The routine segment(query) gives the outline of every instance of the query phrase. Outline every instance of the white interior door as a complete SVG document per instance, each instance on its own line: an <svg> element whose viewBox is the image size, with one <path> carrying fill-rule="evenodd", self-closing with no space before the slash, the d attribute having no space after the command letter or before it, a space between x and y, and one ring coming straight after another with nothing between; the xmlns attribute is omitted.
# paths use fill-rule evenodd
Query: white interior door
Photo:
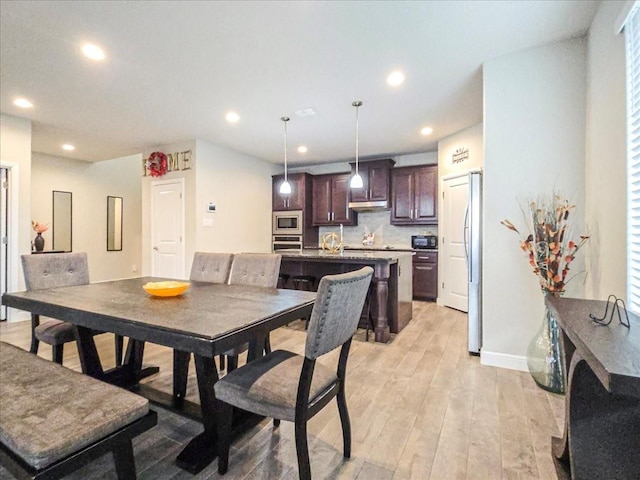
<svg viewBox="0 0 640 480"><path fill-rule="evenodd" d="M469 191L468 175L443 180L443 186L444 197L443 202L444 219L441 223L442 234L441 261L444 261L441 271L443 280L442 301L444 305L464 312L468 312L468 273L464 247L464 223Z"/></svg>
<svg viewBox="0 0 640 480"><path fill-rule="evenodd" d="M153 276L180 279L184 278L184 259L185 255L184 242L185 215L184 200L184 178L170 181L152 182L152 193L151 238L152 254L151 271Z"/></svg>
<svg viewBox="0 0 640 480"><path fill-rule="evenodd" d="M9 172L7 168L2 167L0 170L0 180L1 184L0 193L0 296L8 291L9 269L8 235L9 219ZM7 307L3 305L0 308L0 321L7 321Z"/></svg>

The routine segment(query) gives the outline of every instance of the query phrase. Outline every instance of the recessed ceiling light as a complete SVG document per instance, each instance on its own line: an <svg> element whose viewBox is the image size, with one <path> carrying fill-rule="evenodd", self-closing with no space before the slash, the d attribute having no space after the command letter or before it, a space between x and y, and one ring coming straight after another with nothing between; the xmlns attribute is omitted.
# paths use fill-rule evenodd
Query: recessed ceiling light
<svg viewBox="0 0 640 480"><path fill-rule="evenodd" d="M426 136L427 135L431 135L429 134L433 133L433 128L429 127L423 127L420 132L421 134Z"/></svg>
<svg viewBox="0 0 640 480"><path fill-rule="evenodd" d="M305 153L309 150L308 149L306 146L302 145L303 146L299 146L297 150L300 153Z"/></svg>
<svg viewBox="0 0 640 480"><path fill-rule="evenodd" d="M20 97L22 98L17 98L13 101L14 105L18 106L18 107L27 109L28 108L33 108L33 104L28 100L25 98Z"/></svg>
<svg viewBox="0 0 640 480"><path fill-rule="evenodd" d="M400 71L393 71L387 78L387 83L392 86L397 86L401 85L404 81L405 79L405 75Z"/></svg>
<svg viewBox="0 0 640 480"><path fill-rule="evenodd" d="M75 150L75 146L74 146L70 144L64 144L63 143L62 148L67 151L71 151Z"/></svg>
<svg viewBox="0 0 640 480"><path fill-rule="evenodd" d="M91 60L100 61L105 59L105 54L103 50L99 47L93 44L86 43L82 48L82 53Z"/></svg>
<svg viewBox="0 0 640 480"><path fill-rule="evenodd" d="M230 111L226 114L226 120L231 123L235 123L239 121L240 117L236 112Z"/></svg>

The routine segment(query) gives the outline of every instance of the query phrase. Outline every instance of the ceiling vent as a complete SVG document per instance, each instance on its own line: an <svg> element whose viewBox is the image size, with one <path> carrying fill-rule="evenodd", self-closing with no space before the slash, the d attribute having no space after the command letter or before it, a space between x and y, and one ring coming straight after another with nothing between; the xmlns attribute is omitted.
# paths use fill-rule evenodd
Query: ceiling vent
<svg viewBox="0 0 640 480"><path fill-rule="evenodd" d="M316 112L312 109L314 108L308 108L300 110L299 110L294 113L299 117L305 117L312 116L316 115Z"/></svg>

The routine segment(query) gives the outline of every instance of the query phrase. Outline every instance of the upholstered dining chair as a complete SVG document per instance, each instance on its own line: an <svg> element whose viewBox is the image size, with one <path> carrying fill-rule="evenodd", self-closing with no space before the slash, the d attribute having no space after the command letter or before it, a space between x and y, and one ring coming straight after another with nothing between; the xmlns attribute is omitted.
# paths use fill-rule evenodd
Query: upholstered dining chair
<svg viewBox="0 0 640 480"><path fill-rule="evenodd" d="M83 252L76 253L42 254L27 254L21 256L25 282L27 290L37 290L68 286L80 285L89 283L89 275L87 254ZM73 324L59 320L51 319L41 322L38 314L31 314L31 321L32 335L30 352L37 354L40 341L52 345L52 360L57 363L62 364L64 344L75 340L75 330ZM117 365L121 362L122 354L123 340L122 336L115 336L115 352Z"/></svg>
<svg viewBox="0 0 640 480"><path fill-rule="evenodd" d="M307 333L304 356L287 351L276 350L229 373L214 385L218 411L218 472L223 475L227 471L234 406L261 415L274 418L274 426L279 425L280 420L295 422L295 437L300 479L311 479L311 473L307 439L307 421L315 415L336 396L343 433L344 458L350 457L351 445L351 431L345 393L346 366L352 337L356 330L373 272L372 267L365 267L359 270L343 274L324 276L320 282ZM334 350L341 347L336 371L315 360L321 356Z"/></svg>
<svg viewBox="0 0 640 480"><path fill-rule="evenodd" d="M229 253L199 252L195 252L192 264L189 280L210 283L227 283L232 264L233 254ZM186 392L190 354L191 353L174 350L173 355L173 365L174 369L173 376L173 390L174 400L178 405L185 396Z"/></svg>
<svg viewBox="0 0 640 480"><path fill-rule="evenodd" d="M266 254L244 253L234 255L229 278L229 284L233 284L277 288L281 261L281 254ZM237 368L239 355L248 349L248 343L229 350L222 355L220 359L220 368L224 370L225 366L224 358L227 358L227 372L231 371ZM266 336L264 348L266 353L271 352L269 335Z"/></svg>

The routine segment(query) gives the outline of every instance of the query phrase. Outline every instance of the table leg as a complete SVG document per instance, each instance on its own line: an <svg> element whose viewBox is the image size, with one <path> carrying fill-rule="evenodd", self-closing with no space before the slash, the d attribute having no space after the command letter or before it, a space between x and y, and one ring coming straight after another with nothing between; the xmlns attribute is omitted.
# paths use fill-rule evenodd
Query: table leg
<svg viewBox="0 0 640 480"><path fill-rule="evenodd" d="M85 374L103 381L105 376L93 337L94 335L92 330L84 327L76 326L75 332L76 338L76 342L81 365L82 372Z"/></svg>
<svg viewBox="0 0 640 480"><path fill-rule="evenodd" d="M194 474L199 472L213 461L217 455L216 408L214 385L218 380L218 375L214 359L195 355L194 356L204 431L193 439L189 443L178 456L176 462L178 466Z"/></svg>
<svg viewBox="0 0 640 480"><path fill-rule="evenodd" d="M154 367L142 368L142 362L144 350L144 342L130 339L127 345L127 349L124 362L123 364L107 371L104 371L94 340L94 330L76 325L76 340L82 371L85 374L100 380L125 388L130 388L136 386L141 379L158 372L160 368Z"/></svg>
<svg viewBox="0 0 640 480"><path fill-rule="evenodd" d="M387 343L390 339L390 331L387 314L388 304L388 286L390 270L388 265L381 265L379 264L375 266L374 275L374 282L376 286L376 307L374 311L375 338L376 342Z"/></svg>

